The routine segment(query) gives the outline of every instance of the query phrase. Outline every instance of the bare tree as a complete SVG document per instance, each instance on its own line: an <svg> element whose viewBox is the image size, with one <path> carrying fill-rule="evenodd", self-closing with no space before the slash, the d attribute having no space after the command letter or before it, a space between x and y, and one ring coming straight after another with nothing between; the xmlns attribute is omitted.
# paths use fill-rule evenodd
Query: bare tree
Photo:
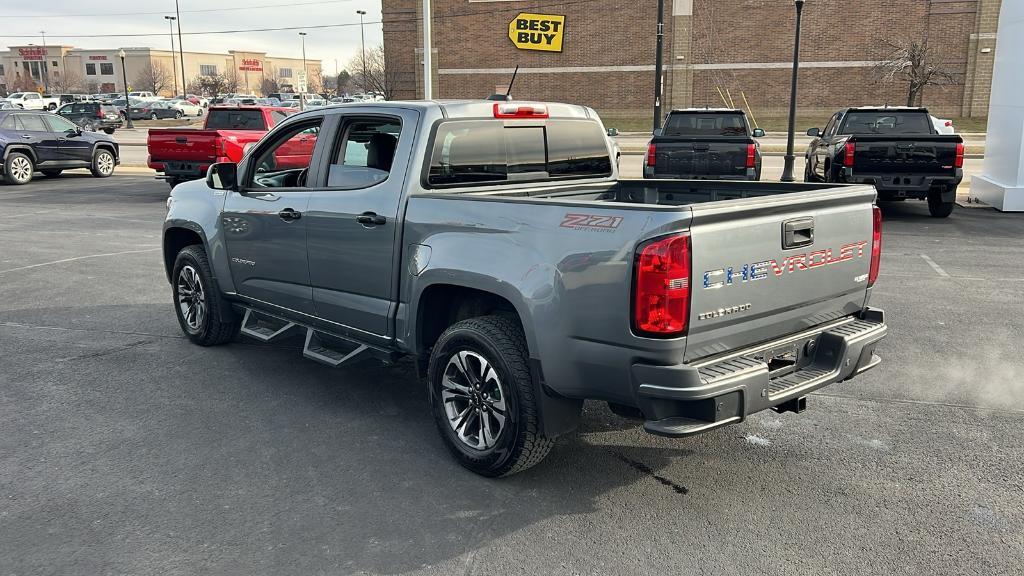
<svg viewBox="0 0 1024 576"><path fill-rule="evenodd" d="M150 91L155 94L159 94L172 83L172 78L166 67L162 63L149 61L138 73L133 82L133 89L141 91Z"/></svg>
<svg viewBox="0 0 1024 576"><path fill-rule="evenodd" d="M280 91L278 83L273 77L269 76L262 78L260 86L260 91L263 96L274 93L279 93Z"/></svg>
<svg viewBox="0 0 1024 576"><path fill-rule="evenodd" d="M13 92L26 92L39 91L40 86L36 81L27 74L16 73L16 77L10 89Z"/></svg>
<svg viewBox="0 0 1024 576"><path fill-rule="evenodd" d="M383 46L379 45L366 51L366 58L364 62L361 54L356 56L349 62L348 69L353 71L351 77L352 84L359 87L365 92L372 92L381 94L387 99L391 99L397 83L398 76L393 70L386 67Z"/></svg>
<svg viewBox="0 0 1024 576"><path fill-rule="evenodd" d="M65 94L72 93L80 93L86 90L83 79L80 75L73 71L65 70L63 74L59 77L54 79L51 83L51 90L56 93L61 93Z"/></svg>
<svg viewBox="0 0 1024 576"><path fill-rule="evenodd" d="M957 85L961 74L941 58L929 45L927 35L920 39L889 40L884 43L890 48L890 54L874 68L877 77L886 81L906 81L908 86L906 106L921 105L924 89L929 86Z"/></svg>
<svg viewBox="0 0 1024 576"><path fill-rule="evenodd" d="M226 73L211 76L201 75L195 77L187 84L187 93L203 95L203 96L212 97L227 93L236 92L238 84L238 77L233 73Z"/></svg>

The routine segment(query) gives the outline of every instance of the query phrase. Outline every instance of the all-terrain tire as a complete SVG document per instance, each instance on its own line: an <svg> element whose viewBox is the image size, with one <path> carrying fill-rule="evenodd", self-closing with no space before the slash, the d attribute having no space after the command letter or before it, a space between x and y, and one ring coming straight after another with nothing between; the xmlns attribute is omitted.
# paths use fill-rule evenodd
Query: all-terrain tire
<svg viewBox="0 0 1024 576"><path fill-rule="evenodd" d="M946 218L951 215L955 207L955 201L944 202L942 199L942 190L933 190L929 192L927 200L929 212L932 217L939 218Z"/></svg>
<svg viewBox="0 0 1024 576"><path fill-rule="evenodd" d="M182 331L193 342L202 346L210 346L224 344L234 339L240 330L241 320L230 307L229 303L221 296L205 251L200 245L190 245L181 250L176 257L172 275L172 290L175 313ZM187 268L194 272L194 277L199 283L204 296L203 301L206 307L201 321L191 325L182 308L182 288L189 285L182 273L188 275Z"/></svg>
<svg viewBox="0 0 1024 576"><path fill-rule="evenodd" d="M538 393L529 365L529 354L523 330L517 320L502 316L484 316L460 321L450 327L440 336L431 353L427 371L431 405L438 429L449 451L462 466L478 474L489 477L507 476L527 469L539 463L550 451L554 442L543 435L540 429L540 413ZM442 395L445 375L450 363L459 353L468 352L479 355L487 361L501 383L501 393L504 403L506 420L493 445L485 449L474 448L462 440L450 422Z"/></svg>

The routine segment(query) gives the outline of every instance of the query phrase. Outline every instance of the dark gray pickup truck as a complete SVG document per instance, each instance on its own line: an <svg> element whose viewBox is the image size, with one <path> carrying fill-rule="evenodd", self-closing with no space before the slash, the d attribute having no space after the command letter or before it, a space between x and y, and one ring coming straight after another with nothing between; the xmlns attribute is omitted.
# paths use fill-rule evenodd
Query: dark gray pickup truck
<svg viewBox="0 0 1024 576"><path fill-rule="evenodd" d="M644 178L670 178L728 180L760 180L762 158L759 145L754 138L764 136L764 130L751 128L744 110L692 108L673 110L667 115L663 127L655 131L644 159Z"/></svg>
<svg viewBox="0 0 1024 576"><path fill-rule="evenodd" d="M536 464L547 454L555 437L576 427L584 399L606 401L616 413L641 418L647 432L679 438L735 423L760 410L801 411L811 390L855 377L881 362L874 350L887 331L881 311L867 306L881 253L881 221L872 186L619 179L606 132L593 110L581 106L517 102L430 102L346 103L290 116L251 149L240 163L215 163L206 178L173 188L163 231L164 258L179 324L191 341L205 346L229 342L240 333L264 341L302 334L306 357L334 366L370 357L389 362L411 355L428 387L430 408L447 447L462 465L488 477L510 474ZM294 142L314 138L316 145L303 161Z"/></svg>

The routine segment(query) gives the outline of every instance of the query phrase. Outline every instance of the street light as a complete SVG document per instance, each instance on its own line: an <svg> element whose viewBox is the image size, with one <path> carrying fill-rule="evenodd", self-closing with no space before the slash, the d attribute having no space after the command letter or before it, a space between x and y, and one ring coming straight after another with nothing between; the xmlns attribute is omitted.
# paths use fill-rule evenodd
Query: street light
<svg viewBox="0 0 1024 576"><path fill-rule="evenodd" d="M42 38L42 46L41 50L42 54L42 59L40 71L44 82L44 92L49 93L48 82L48 73L46 45L45 31L40 31Z"/></svg>
<svg viewBox="0 0 1024 576"><path fill-rule="evenodd" d="M177 70L175 69L174 58L175 47L174 40L174 22L178 19L174 16L164 16L164 20L168 20L170 29L170 35L172 54L172 76L175 87L175 97L178 93L177 82ZM182 95L184 95L184 85L182 88Z"/></svg>
<svg viewBox="0 0 1024 576"><path fill-rule="evenodd" d="M366 69L365 42L364 21L363 17L368 13L363 10L357 10L357 14L359 14L360 18L361 41L362 49L361 51L362 55L362 89L364 96L367 92L366 85L366 76L367 78Z"/></svg>
<svg viewBox="0 0 1024 576"><path fill-rule="evenodd" d="M178 0L175 0L178 40L178 44L180 59L179 57L181 68L182 90L183 96L187 89L187 83L185 77L185 68L183 46L181 29L180 10L178 4Z"/></svg>
<svg viewBox="0 0 1024 576"><path fill-rule="evenodd" d="M796 20L792 76L787 141L787 149L784 159L784 167L781 182L791 182L796 181L793 174L795 157L794 152L794 139L799 60L802 10L805 0L794 0L796 11Z"/></svg>
<svg viewBox="0 0 1024 576"><path fill-rule="evenodd" d="M661 116L661 99L663 90L662 83L663 67L662 69L664 30L664 0L658 0L657 11L656 50L655 56L654 105L653 130L657 130L660 128Z"/></svg>
<svg viewBox="0 0 1024 576"><path fill-rule="evenodd" d="M118 55L121 61L124 90L126 127L130 129L134 128L130 114L130 99L128 95L129 91L125 65L125 58L126 54L124 50L120 48Z"/></svg>
<svg viewBox="0 0 1024 576"><path fill-rule="evenodd" d="M305 43L306 32L299 32L302 43L302 78L306 80L306 86L299 94L299 100L300 110L304 110L304 106L305 92L308 88L308 78L306 78L306 66Z"/></svg>

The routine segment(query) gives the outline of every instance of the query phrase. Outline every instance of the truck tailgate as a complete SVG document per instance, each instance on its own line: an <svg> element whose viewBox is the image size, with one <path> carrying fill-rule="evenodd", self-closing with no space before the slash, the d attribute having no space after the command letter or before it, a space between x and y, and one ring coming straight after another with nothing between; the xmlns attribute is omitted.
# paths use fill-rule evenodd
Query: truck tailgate
<svg viewBox="0 0 1024 576"><path fill-rule="evenodd" d="M748 145L752 143L747 138L721 138L723 139L693 141L681 140L667 141L655 140L655 159L654 174L659 175L671 175L704 177L746 176Z"/></svg>
<svg viewBox="0 0 1024 576"><path fill-rule="evenodd" d="M872 246L874 190L862 186L829 190L829 194L801 193L693 205L691 232L692 260L692 291L689 327L685 356L687 360L698 359L797 332L860 311L865 303Z"/></svg>
<svg viewBox="0 0 1024 576"><path fill-rule="evenodd" d="M149 154L154 161L187 161L211 163L215 162L219 154L218 143L219 133L215 130L191 130L160 129L149 131L147 144Z"/></svg>
<svg viewBox="0 0 1024 576"><path fill-rule="evenodd" d="M876 174L886 174L895 172L925 175L951 175L954 171L957 154L957 145L963 142L959 135L911 135L905 136L883 135L876 136L864 135L854 135L849 141L854 143L855 149L853 166L856 173Z"/></svg>

